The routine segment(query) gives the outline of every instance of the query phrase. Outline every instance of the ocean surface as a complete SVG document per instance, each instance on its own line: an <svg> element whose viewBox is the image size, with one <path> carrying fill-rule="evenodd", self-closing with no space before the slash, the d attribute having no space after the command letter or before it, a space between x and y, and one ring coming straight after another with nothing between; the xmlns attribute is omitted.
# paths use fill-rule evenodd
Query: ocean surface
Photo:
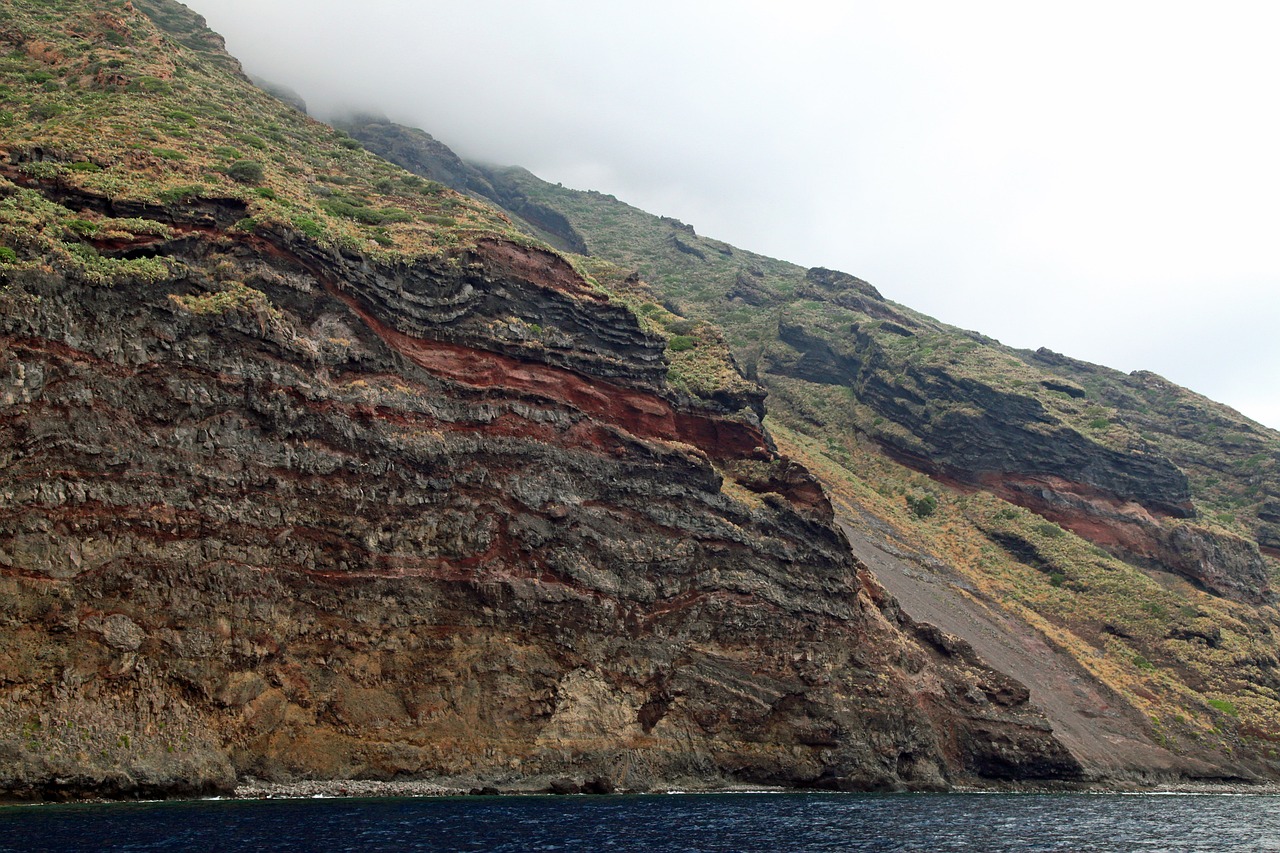
<svg viewBox="0 0 1280 853"><path fill-rule="evenodd" d="M1116 851L1280 851L1280 796L1240 795L997 794L897 795L787 794L668 795L599 797L509 797L409 799L228 800L127 804L0 807L0 851L304 851L308 853L398 851L755 851L929 851L1071 851L1077 853Z"/></svg>

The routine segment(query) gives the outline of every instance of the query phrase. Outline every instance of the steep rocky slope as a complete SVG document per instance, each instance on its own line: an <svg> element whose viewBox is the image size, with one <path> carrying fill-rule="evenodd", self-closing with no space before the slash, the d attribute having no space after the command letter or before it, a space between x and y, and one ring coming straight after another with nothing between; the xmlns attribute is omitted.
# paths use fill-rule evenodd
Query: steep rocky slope
<svg viewBox="0 0 1280 853"><path fill-rule="evenodd" d="M425 778L517 788L605 789L749 782L844 788L939 787L959 782L1081 779L1080 764L1057 740L1022 684L987 667L962 640L908 618L850 552L825 495L805 468L781 454L761 424L762 394L736 373L716 332L664 310L624 270L566 258L520 234L501 213L369 156L357 143L254 89L196 15L170 1L22 3L0 10L6 85L0 93L0 771L0 793L22 797L175 795L228 790L240 778Z"/></svg>
<svg viewBox="0 0 1280 853"><path fill-rule="evenodd" d="M836 271L796 267L701 236L690 225L645 213L606 195L547 184L523 170L466 165L464 192L559 213L589 254L631 269L687 328L705 320L721 328L738 362L767 388L773 433L788 452L801 457L826 485L855 550L913 613L965 637L988 659L1025 680L1075 754L1093 772L1118 778L1165 774L1273 775L1280 728L1274 588L1280 473L1280 435L1150 373L1123 374L1047 352L1019 352L976 333L955 329L893 303L866 281ZM363 120L344 127L372 148L445 181L438 141L431 156L405 157L423 138L383 121ZM1016 649L999 637L1021 637Z"/></svg>

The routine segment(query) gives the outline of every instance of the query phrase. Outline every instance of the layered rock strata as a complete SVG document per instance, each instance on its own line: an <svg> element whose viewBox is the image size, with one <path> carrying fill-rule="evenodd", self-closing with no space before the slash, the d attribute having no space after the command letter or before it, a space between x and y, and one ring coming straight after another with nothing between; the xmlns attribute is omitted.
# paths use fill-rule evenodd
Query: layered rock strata
<svg viewBox="0 0 1280 853"><path fill-rule="evenodd" d="M227 790L238 779L466 779L498 785L627 788L736 781L843 788L940 787L961 780L1077 778L1080 771L1018 684L986 668L961 642L909 621L852 558L822 493L805 470L777 456L759 421L759 398L699 404L666 392L662 343L550 253L494 238L448 256L399 265L326 249L290 231L251 234L225 228L239 213L206 201L207 209L135 207L129 214L166 220L174 235L95 246L102 256L165 258L169 276L100 284L63 269L27 270L5 275L0 316L0 471L0 736L6 793L25 797L182 794ZM73 210L117 212L110 201L29 183Z"/></svg>

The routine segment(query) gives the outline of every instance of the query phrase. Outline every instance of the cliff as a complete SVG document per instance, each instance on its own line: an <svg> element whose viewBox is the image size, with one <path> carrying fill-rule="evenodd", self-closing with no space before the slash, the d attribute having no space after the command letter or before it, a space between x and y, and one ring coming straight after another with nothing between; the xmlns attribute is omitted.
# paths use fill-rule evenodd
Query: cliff
<svg viewBox="0 0 1280 853"><path fill-rule="evenodd" d="M608 195L547 184L522 169L472 166L495 191L470 189L497 203L511 194L561 213L592 255L631 270L670 311L720 327L736 362L768 390L769 426L780 447L803 461L823 481L856 552L912 615L938 623L971 643L981 656L1022 680L1090 775L1121 780L1182 777L1275 776L1274 740L1280 736L1274 596L1280 436L1221 405L1144 372L1127 375L1051 353L1016 351L978 333L960 330L896 304L869 283L838 271L797 267L703 236L684 223L640 211ZM368 136L356 122L347 128L378 151L390 127ZM1021 637L1016 645L991 638Z"/></svg>
<svg viewBox="0 0 1280 853"><path fill-rule="evenodd" d="M357 143L254 89L198 18L170 1L48 6L22 0L3 19L11 77L0 141L0 663L0 789L6 797L167 796L228 791L238 779L421 778L518 789L605 790L748 782L849 789L938 788L961 782L1080 779L1082 771L1018 681L989 669L964 641L908 618L850 551L826 496L807 469L781 454L760 421L763 394L738 374L716 331L658 306L635 278L564 256L519 233L500 212L371 157Z"/></svg>

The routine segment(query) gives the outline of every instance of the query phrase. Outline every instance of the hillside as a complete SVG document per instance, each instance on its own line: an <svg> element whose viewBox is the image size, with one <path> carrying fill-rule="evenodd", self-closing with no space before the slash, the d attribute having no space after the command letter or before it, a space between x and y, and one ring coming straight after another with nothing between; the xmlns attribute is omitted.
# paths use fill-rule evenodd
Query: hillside
<svg viewBox="0 0 1280 853"><path fill-rule="evenodd" d="M14 2L0 14L0 492L0 797L179 796L230 791L243 780L425 779L458 789L597 791L760 784L849 789L922 789L1029 782L1081 782L1084 773L1017 680L994 670L948 632L912 621L849 550L826 492L763 425L763 391L738 373L720 330L607 259L559 254L538 233L569 248L550 206L533 233L492 205L396 167L254 86L199 17L170 0Z"/></svg>
<svg viewBox="0 0 1280 853"><path fill-rule="evenodd" d="M1019 352L974 332L958 330L888 300L871 284L839 271L796 267L699 235L691 225L636 209L608 195L548 184L524 170L464 163L427 134L366 116L342 126L376 152L504 207L524 229L632 271L675 316L721 328L737 363L768 391L768 423L781 448L805 463L825 485L855 552L911 614L965 638L987 660L1024 680L1076 757L1093 773L1116 778L1150 778L1170 773L1249 777L1274 775L1280 723L1274 595L1280 476L1280 434L1151 373L1124 374L1046 351Z"/></svg>

